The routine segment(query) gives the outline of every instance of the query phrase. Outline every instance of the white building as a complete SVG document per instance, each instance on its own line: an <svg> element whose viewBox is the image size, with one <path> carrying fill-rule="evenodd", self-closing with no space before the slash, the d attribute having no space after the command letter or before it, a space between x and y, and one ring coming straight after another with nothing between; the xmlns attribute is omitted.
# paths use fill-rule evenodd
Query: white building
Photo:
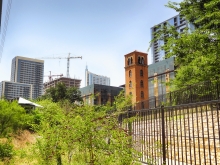
<svg viewBox="0 0 220 165"><path fill-rule="evenodd" d="M85 86L91 85L93 84L97 84L110 86L110 78L105 76L95 74L89 71L88 72L88 68L86 65L85 74Z"/></svg>

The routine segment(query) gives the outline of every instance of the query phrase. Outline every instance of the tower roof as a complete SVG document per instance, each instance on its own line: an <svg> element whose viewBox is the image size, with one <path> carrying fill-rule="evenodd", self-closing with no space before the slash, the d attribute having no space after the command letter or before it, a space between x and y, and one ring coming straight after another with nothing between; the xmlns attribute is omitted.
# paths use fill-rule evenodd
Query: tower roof
<svg viewBox="0 0 220 165"><path fill-rule="evenodd" d="M147 53L135 50L135 51L129 53L124 55L125 56L135 53L139 53L143 54L148 55Z"/></svg>

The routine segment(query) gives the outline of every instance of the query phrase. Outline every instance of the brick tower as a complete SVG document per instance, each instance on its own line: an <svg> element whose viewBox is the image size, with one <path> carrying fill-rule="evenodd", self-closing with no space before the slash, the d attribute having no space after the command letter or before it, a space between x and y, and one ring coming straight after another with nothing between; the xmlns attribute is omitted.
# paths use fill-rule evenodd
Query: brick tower
<svg viewBox="0 0 220 165"><path fill-rule="evenodd" d="M149 99L148 90L148 65L147 58L148 54L146 53L135 51L125 55L125 89L126 95L132 95L132 102L135 103L144 102L142 101L147 100Z"/></svg>

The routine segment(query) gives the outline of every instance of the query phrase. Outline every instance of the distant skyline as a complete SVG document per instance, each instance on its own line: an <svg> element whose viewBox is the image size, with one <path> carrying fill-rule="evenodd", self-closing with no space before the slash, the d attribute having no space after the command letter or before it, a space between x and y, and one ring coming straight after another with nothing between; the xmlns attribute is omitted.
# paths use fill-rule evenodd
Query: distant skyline
<svg viewBox="0 0 220 165"><path fill-rule="evenodd" d="M86 64L90 72L100 75L110 77L111 81L111 86L118 86L125 83L124 59L124 55L136 50L148 53L148 64L152 64L151 51L147 52L151 38L150 33L150 28L178 14L175 11L164 6L169 1L165 0L156 0L152 1L140 0L59 0L21 0L17 1L13 0L10 15L4 49L0 65L0 81L6 80L10 81L11 67L11 61L16 56L22 56L32 58L48 57L57 56L67 57L69 52L73 56L82 56L82 59L70 59L70 77L77 78L82 80L81 87L85 87L85 72ZM44 75L49 75L51 70L52 75L62 74L66 77L67 64L67 60L51 59L44 59ZM2 25L3 25L5 13L7 6L7 1L3 1ZM48 81L48 77L44 77L44 82ZM182 0L176 0L177 3Z"/></svg>

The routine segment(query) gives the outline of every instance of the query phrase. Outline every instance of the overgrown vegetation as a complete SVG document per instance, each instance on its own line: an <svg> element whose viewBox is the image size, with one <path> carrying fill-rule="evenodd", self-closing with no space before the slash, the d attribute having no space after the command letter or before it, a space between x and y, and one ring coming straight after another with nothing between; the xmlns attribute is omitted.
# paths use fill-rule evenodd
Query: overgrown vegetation
<svg viewBox="0 0 220 165"><path fill-rule="evenodd" d="M27 162L34 164L69 164L78 165L88 164L92 165L101 164L106 165L111 164L122 165L137 164L140 153L135 150L132 146L132 140L131 133L123 125L119 126L118 115L124 110L125 106L131 105L131 101L129 97L127 98L124 97L124 92L122 92L116 99L114 106L107 105L103 106L76 105L67 100L60 100L60 102L54 102L49 99L42 99L36 102L44 107L37 109L30 113L25 113L25 110L15 102L10 103L4 100L0 101L0 106L4 107L7 109L13 109L13 111L7 111L8 114L17 112L17 118L13 118L15 123L17 119L21 122L16 129L10 129L7 134L7 137L13 137L13 134L17 134L15 130L20 130L28 128L35 132L37 138L35 144L32 144L31 150L25 151L22 149L18 152L14 152L14 149L9 147L8 150L4 149L2 153L2 161L11 159L11 163L16 162L15 160L19 159L19 154ZM7 143L0 143L5 148L5 145L12 146L12 144L8 145ZM3 113L3 109L0 109L1 113L1 116ZM21 114L23 119L19 118ZM18 154L14 156L14 153L20 153ZM2 137L6 137L5 133Z"/></svg>

